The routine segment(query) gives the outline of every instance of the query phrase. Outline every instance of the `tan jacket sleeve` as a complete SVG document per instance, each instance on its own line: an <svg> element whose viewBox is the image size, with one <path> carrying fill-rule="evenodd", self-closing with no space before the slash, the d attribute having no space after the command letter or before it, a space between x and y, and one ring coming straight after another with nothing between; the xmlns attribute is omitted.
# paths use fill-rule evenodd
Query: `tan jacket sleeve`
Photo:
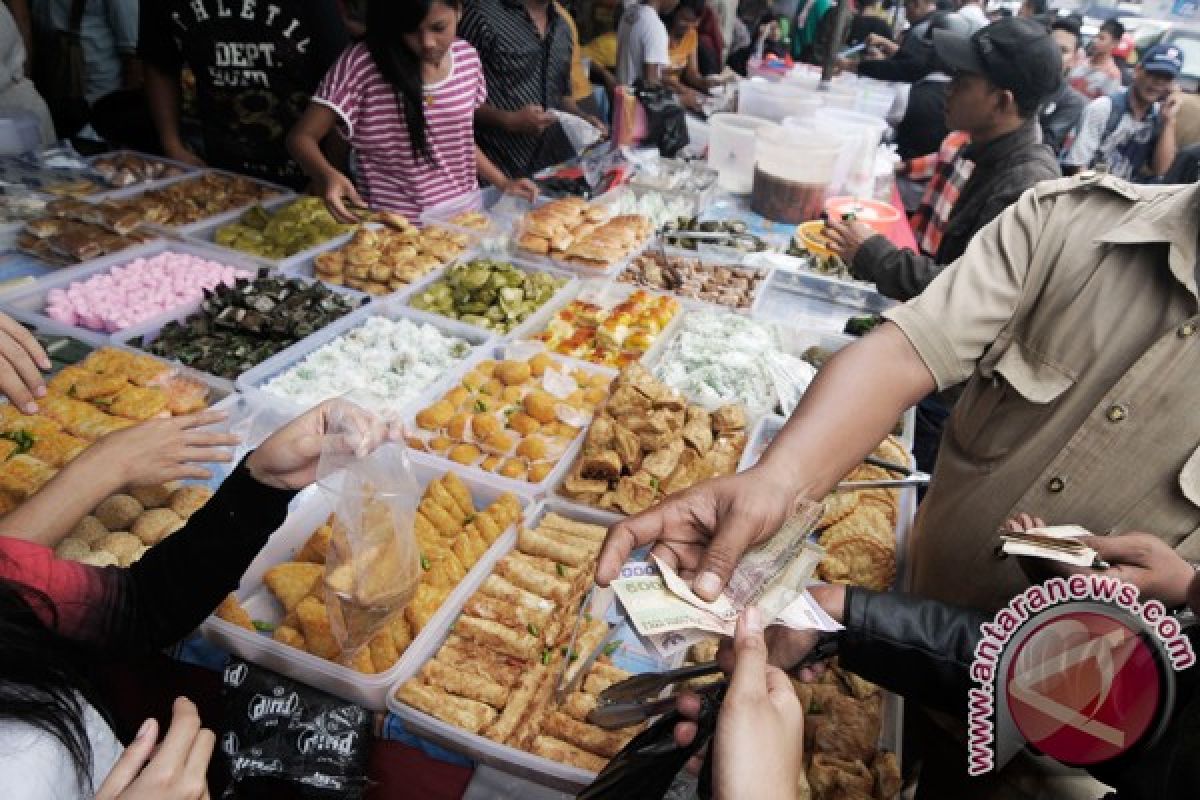
<svg viewBox="0 0 1200 800"><path fill-rule="evenodd" d="M997 340L1011 323L1020 303L1036 244L1045 221L1045 213L1034 190L1028 190L1016 203L978 232L963 256L934 279L921 295L883 314L902 329L934 377L940 390L962 383L974 372L978 360Z"/></svg>

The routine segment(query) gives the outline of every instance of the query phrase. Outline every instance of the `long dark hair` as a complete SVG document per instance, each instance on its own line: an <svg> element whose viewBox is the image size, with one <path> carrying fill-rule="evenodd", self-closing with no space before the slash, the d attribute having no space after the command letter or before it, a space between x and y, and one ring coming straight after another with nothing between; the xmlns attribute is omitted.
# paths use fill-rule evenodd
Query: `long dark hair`
<svg viewBox="0 0 1200 800"><path fill-rule="evenodd" d="M90 797L93 787L93 754L85 723L85 701L104 714L84 670L96 658L93 650L56 632L57 614L52 600L44 592L0 578L0 718L30 725L53 737L65 748L73 762L81 795Z"/></svg>
<svg viewBox="0 0 1200 800"><path fill-rule="evenodd" d="M404 116L415 160L423 157L432 164L436 163L428 138L424 107L423 84L419 55L408 48L400 37L415 32L434 6L440 4L459 11L462 0L369 0L367 7L365 42L373 60L385 79L396 89L400 106Z"/></svg>

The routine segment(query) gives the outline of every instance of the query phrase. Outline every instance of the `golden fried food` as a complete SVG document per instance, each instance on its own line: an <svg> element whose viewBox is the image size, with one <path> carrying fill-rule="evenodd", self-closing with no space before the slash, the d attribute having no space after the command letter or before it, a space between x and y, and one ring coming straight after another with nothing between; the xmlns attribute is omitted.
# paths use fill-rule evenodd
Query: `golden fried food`
<svg viewBox="0 0 1200 800"><path fill-rule="evenodd" d="M234 594L230 593L224 598L215 611L215 615L219 618L250 631L256 631L253 620Z"/></svg>
<svg viewBox="0 0 1200 800"><path fill-rule="evenodd" d="M135 487L129 490L129 494L136 499L147 509L167 507L173 492L180 488L178 484L174 482L152 486Z"/></svg>
<svg viewBox="0 0 1200 800"><path fill-rule="evenodd" d="M145 510L143 506L132 495L118 494L110 497L100 503L96 508L93 513L102 525L111 531L127 531Z"/></svg>
<svg viewBox="0 0 1200 800"><path fill-rule="evenodd" d="M544 735L538 735L534 738L531 750L534 754L565 764L592 772L600 772L608 764L608 759L592 754L566 742Z"/></svg>
<svg viewBox="0 0 1200 800"><path fill-rule="evenodd" d="M325 565L302 562L286 562L270 568L264 573L263 581L288 612L295 610L302 600L314 592L320 583L325 573Z"/></svg>
<svg viewBox="0 0 1200 800"><path fill-rule="evenodd" d="M397 693L398 698L409 705L430 715L473 733L480 733L498 717L497 712L486 704L466 698L453 695L441 689L436 689L418 681L410 681L405 683Z"/></svg>
<svg viewBox="0 0 1200 800"><path fill-rule="evenodd" d="M170 509L184 519L188 519L211 499L214 491L204 486L183 486L172 493L169 503Z"/></svg>
<svg viewBox="0 0 1200 800"><path fill-rule="evenodd" d="M337 657L339 649L331 628L326 604L310 595L300 600L295 610L305 641L305 648L313 654L332 661Z"/></svg>
<svg viewBox="0 0 1200 800"><path fill-rule="evenodd" d="M95 550L104 550L116 557L120 566L126 567L144 552L144 546L141 540L127 532L115 532L107 535L97 540L93 548Z"/></svg>
<svg viewBox="0 0 1200 800"><path fill-rule="evenodd" d="M96 541L106 535L110 532L99 519L91 515L87 515L71 531L70 536L82 540L90 546L93 546Z"/></svg>
<svg viewBox="0 0 1200 800"><path fill-rule="evenodd" d="M294 560L298 561L322 564L326 561L332 535L332 526L327 524L321 526L309 537L301 548L294 556Z"/></svg>
<svg viewBox="0 0 1200 800"><path fill-rule="evenodd" d="M163 508L146 510L135 520L130 530L135 535L147 546L152 546L158 543L168 536L184 527L184 520L169 509Z"/></svg>

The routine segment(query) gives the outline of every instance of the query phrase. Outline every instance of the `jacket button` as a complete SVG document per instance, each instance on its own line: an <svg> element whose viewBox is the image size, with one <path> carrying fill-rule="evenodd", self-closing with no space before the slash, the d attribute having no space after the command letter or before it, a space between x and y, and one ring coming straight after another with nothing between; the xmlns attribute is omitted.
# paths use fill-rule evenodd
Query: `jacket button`
<svg viewBox="0 0 1200 800"><path fill-rule="evenodd" d="M1192 322L1187 322L1180 326L1177 332L1181 338L1185 338L1193 336L1197 331L1197 325Z"/></svg>
<svg viewBox="0 0 1200 800"><path fill-rule="evenodd" d="M1110 407L1107 412L1107 417L1110 422L1116 423L1122 421L1127 418L1128 414L1127 409L1123 406L1118 404Z"/></svg>
<svg viewBox="0 0 1200 800"><path fill-rule="evenodd" d="M1065 489L1066 481L1060 477L1055 477L1048 482L1047 487L1048 490L1053 493L1060 493Z"/></svg>

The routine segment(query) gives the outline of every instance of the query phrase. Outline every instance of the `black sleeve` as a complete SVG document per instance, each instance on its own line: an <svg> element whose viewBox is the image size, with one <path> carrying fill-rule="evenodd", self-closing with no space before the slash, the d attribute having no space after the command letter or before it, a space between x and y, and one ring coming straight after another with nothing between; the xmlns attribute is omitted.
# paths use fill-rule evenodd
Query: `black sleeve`
<svg viewBox="0 0 1200 800"><path fill-rule="evenodd" d="M934 58L932 46L918 37L907 37L893 57L881 60L861 62L857 73L862 76L884 81L903 82L914 83L934 71Z"/></svg>
<svg viewBox="0 0 1200 800"><path fill-rule="evenodd" d="M138 57L143 61L169 74L179 73L184 63L183 53L178 48L171 30L170 9L168 0L141 0L139 7L139 24Z"/></svg>
<svg viewBox="0 0 1200 800"><path fill-rule="evenodd" d="M887 690L932 708L965 717L968 693L971 687L970 670L976 645L982 637L981 626L988 618L983 614L896 592L882 593L851 587L846 590L844 621L846 629L838 651L840 665Z"/></svg>
<svg viewBox="0 0 1200 800"><path fill-rule="evenodd" d="M294 492L274 489L261 484L240 464L219 488L211 500L188 520L186 526L154 547L127 570L119 572L114 597L109 607L112 617L103 628L107 633L105 649L132 650L161 649L185 636L202 622L229 592L237 588L242 575L276 529L283 523Z"/></svg>
<svg viewBox="0 0 1200 800"><path fill-rule="evenodd" d="M318 65L318 74L323 77L345 48L349 42L344 19L338 8L338 4L332 0L317 0L311 4L312 23L317 35L313 43L313 53Z"/></svg>
<svg viewBox="0 0 1200 800"><path fill-rule="evenodd" d="M919 295L944 268L932 258L908 249L898 248L882 235L875 235L863 243L850 266L852 274L858 279L875 283L878 291L885 296L903 302Z"/></svg>

